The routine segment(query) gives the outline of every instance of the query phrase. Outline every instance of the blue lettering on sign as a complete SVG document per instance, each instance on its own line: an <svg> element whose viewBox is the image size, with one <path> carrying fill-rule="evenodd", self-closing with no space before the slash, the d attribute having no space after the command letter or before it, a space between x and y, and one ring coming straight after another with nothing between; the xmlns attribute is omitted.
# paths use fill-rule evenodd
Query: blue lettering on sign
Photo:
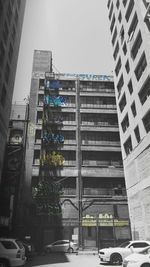
<svg viewBox="0 0 150 267"><path fill-rule="evenodd" d="M43 141L46 143L52 142L57 143L64 143L64 137L62 135L58 134L52 134L44 133L43 137Z"/></svg>
<svg viewBox="0 0 150 267"><path fill-rule="evenodd" d="M44 97L44 104L54 106L66 106L66 101L64 97L62 96L51 96L47 95L45 96Z"/></svg>
<svg viewBox="0 0 150 267"><path fill-rule="evenodd" d="M69 77L76 78L83 80L87 80L91 81L89 80L93 81L91 80L98 81L113 81L113 76L107 75L103 75L87 74L78 74L64 73L65 74L60 74L60 78L61 76L61 75L65 77L65 76L69 78Z"/></svg>

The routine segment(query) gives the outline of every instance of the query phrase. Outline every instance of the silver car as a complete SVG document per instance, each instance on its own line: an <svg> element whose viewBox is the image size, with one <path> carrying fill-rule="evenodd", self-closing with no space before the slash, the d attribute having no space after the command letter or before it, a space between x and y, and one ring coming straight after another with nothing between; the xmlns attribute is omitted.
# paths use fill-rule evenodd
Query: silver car
<svg viewBox="0 0 150 267"><path fill-rule="evenodd" d="M4 238L0 237L0 267L8 267L8 266L12 267L17 266L21 266L25 264L26 260L25 254L25 250L22 244L18 239L8 238Z"/></svg>
<svg viewBox="0 0 150 267"><path fill-rule="evenodd" d="M45 245L44 250L46 253L55 252L65 252L72 253L76 251L77 249L77 244L72 241L66 240L60 240L56 241L50 244Z"/></svg>

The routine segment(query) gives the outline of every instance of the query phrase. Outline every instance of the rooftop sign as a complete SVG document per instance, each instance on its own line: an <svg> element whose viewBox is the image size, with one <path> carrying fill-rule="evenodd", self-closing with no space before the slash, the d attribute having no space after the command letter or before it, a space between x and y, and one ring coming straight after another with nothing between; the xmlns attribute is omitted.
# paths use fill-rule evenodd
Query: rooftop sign
<svg viewBox="0 0 150 267"><path fill-rule="evenodd" d="M113 76L103 75L87 74L82 74L66 73L62 73L58 74L52 73L47 73L46 71L46 76L47 78L51 78L54 77L54 79L76 79L88 81L113 81Z"/></svg>

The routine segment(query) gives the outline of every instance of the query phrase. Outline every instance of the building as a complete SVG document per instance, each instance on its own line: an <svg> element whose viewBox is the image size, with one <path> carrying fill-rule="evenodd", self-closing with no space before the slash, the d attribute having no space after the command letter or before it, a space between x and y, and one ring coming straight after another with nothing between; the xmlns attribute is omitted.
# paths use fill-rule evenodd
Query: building
<svg viewBox="0 0 150 267"><path fill-rule="evenodd" d="M132 237L136 239L142 238L150 239L150 201L150 169L149 165L150 159L150 85L150 52L149 48L150 42L150 1L146 0L129 0L115 1L109 0L107 6L108 6L113 53L114 63L114 76L116 96L117 108L119 123L121 142L124 168L129 208L132 230Z"/></svg>
<svg viewBox="0 0 150 267"><path fill-rule="evenodd" d="M0 154L0 183L1 181L1 176L5 147L7 140L7 136L9 120L11 108L14 83L15 76L18 56L19 47L21 34L24 12L26 0L5 0L7 1L0 0L0 143L1 147Z"/></svg>
<svg viewBox="0 0 150 267"><path fill-rule="evenodd" d="M12 105L10 120L9 123L8 134L8 138L5 152L4 165L2 175L1 187L0 196L0 235L2 236L12 234L16 234L16 236L20 236L20 231L22 231L23 225L23 202L22 195L24 183L25 163L26 138L27 133L28 119L28 105L17 104Z"/></svg>
<svg viewBox="0 0 150 267"><path fill-rule="evenodd" d="M51 57L51 53L47 51L36 51L34 53L33 68L31 86L29 108L30 109L28 139L26 174L27 192L25 193L31 212L28 213L26 222L27 228L31 230L30 236L38 243L44 244L61 238L78 240L81 247L102 247L121 243L121 242L130 238L130 229L128 217L128 210L121 153L114 87L113 79L111 76L86 74L56 74L52 72ZM38 196L36 191L39 181L46 195L41 195L41 190ZM29 194L32 187L33 198L38 200L38 204L34 210L34 203ZM44 200L47 196L47 190L51 199L49 205ZM48 210L49 216L46 216L45 210Z"/></svg>

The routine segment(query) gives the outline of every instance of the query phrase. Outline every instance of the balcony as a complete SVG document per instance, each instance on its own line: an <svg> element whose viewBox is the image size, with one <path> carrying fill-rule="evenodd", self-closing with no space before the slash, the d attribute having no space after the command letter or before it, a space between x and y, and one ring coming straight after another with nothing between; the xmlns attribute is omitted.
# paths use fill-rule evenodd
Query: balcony
<svg viewBox="0 0 150 267"><path fill-rule="evenodd" d="M97 167L101 167L101 168L105 167L109 168L109 167L113 168L111 167L118 168L122 168L123 166L122 161L109 161L105 160L107 161L102 160L104 161L94 160L83 160L82 165L82 166Z"/></svg>
<svg viewBox="0 0 150 267"><path fill-rule="evenodd" d="M105 196L106 197L111 196L115 197L113 196L118 196L123 197L121 196L126 196L126 189L124 188L85 188L84 187L83 192L84 197L85 195L92 196L92 195L96 196L96 195L100 197L103 196L103 197Z"/></svg>
<svg viewBox="0 0 150 267"><path fill-rule="evenodd" d="M90 145L94 146L92 145L99 146L119 146L120 148L120 141L100 141L86 140L82 140L82 145Z"/></svg>

